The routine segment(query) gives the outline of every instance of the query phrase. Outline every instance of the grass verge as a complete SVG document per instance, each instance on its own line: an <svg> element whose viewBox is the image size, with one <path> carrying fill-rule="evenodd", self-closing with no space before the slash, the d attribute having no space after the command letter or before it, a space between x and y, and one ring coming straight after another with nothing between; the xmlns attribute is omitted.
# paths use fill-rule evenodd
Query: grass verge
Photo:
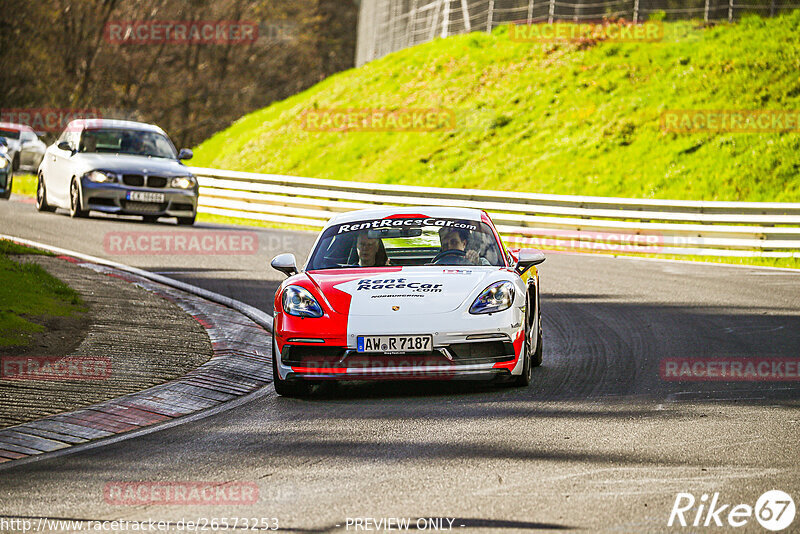
<svg viewBox="0 0 800 534"><path fill-rule="evenodd" d="M662 114L670 110L778 110L797 113L800 108L800 38L800 10L773 18L746 17L737 23L705 27L699 22L665 23L665 38L656 42L531 43L511 40L508 27L439 39L394 53L360 67L332 76L304 92L246 116L196 147L193 165L235 170L368 182L561 194L703 200L800 202L800 130L796 127L759 133L715 131L676 134L661 127ZM303 117L316 110L433 109L453 110L457 124L432 131L311 131Z"/></svg>
<svg viewBox="0 0 800 534"><path fill-rule="evenodd" d="M32 174L15 174L13 179L12 192L17 194L34 197L36 196L37 182L37 177Z"/></svg>
<svg viewBox="0 0 800 534"><path fill-rule="evenodd" d="M35 264L16 261L8 255L29 254L44 254L43 252L16 244L8 241L0 240L0 278L3 282L0 286L0 347L28 346L36 333L44 331L44 327L40 323L50 317L63 317L83 314L87 309L77 292Z"/></svg>

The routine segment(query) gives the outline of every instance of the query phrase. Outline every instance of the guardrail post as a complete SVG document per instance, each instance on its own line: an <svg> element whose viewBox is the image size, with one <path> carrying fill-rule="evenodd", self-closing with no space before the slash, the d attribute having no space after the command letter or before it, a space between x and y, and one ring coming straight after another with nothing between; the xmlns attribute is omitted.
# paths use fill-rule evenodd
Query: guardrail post
<svg viewBox="0 0 800 534"><path fill-rule="evenodd" d="M531 24L532 23L533 13L534 4L534 0L529 0L527 14L527 18L526 23Z"/></svg>
<svg viewBox="0 0 800 534"><path fill-rule="evenodd" d="M444 7L442 19L442 24L441 37L444 38L448 37L449 32L450 12L450 8L451 0L442 0Z"/></svg>
<svg viewBox="0 0 800 534"><path fill-rule="evenodd" d="M551 24L553 23L555 7L555 0L550 0L549 7L548 23Z"/></svg>
<svg viewBox="0 0 800 534"><path fill-rule="evenodd" d="M733 16L734 2L733 0L729 0L728 20L730 22L734 21L733 20Z"/></svg>
<svg viewBox="0 0 800 534"><path fill-rule="evenodd" d="M438 19L443 0L439 0L436 4L436 7L432 11L432 20L430 26L430 32L428 40L432 40L435 38L437 25L438 25Z"/></svg>
<svg viewBox="0 0 800 534"><path fill-rule="evenodd" d="M634 4L633 19L633 23L636 24L638 23L639 9L639 0L635 0Z"/></svg>
<svg viewBox="0 0 800 534"><path fill-rule="evenodd" d="M770 9L770 17L773 17L775 14L775 0L771 0Z"/></svg>
<svg viewBox="0 0 800 534"><path fill-rule="evenodd" d="M418 3L418 0L413 0L412 3L411 9L409 13L409 18L407 26L406 37L406 47L412 46L413 42L416 25L416 19Z"/></svg>
<svg viewBox="0 0 800 534"><path fill-rule="evenodd" d="M704 22L708 24L709 16L709 10L710 0L705 0L704 18Z"/></svg>
<svg viewBox="0 0 800 534"><path fill-rule="evenodd" d="M490 34L492 30L493 16L494 4L494 0L490 0L489 5L487 16L487 27L486 32Z"/></svg>
<svg viewBox="0 0 800 534"><path fill-rule="evenodd" d="M471 32L471 23L469 13L469 8L466 0L461 0L462 16L466 32Z"/></svg>

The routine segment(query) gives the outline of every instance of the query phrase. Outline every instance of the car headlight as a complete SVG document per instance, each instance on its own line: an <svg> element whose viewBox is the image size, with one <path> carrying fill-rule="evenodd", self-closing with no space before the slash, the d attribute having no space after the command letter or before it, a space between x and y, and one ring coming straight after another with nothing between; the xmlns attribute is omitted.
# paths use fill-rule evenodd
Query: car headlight
<svg viewBox="0 0 800 534"><path fill-rule="evenodd" d="M102 171L95 170L90 172L85 175L86 178L91 181L97 183L109 183L114 182L118 179L115 174L110 172Z"/></svg>
<svg viewBox="0 0 800 534"><path fill-rule="evenodd" d="M5 169L8 165L9 164L8 160L2 157L0 157L0 169Z"/></svg>
<svg viewBox="0 0 800 534"><path fill-rule="evenodd" d="M190 189L194 187L197 183L196 179L192 176L183 176L172 178L171 183L172 188L186 189Z"/></svg>
<svg viewBox="0 0 800 534"><path fill-rule="evenodd" d="M515 293L513 283L506 281L500 281L488 286L475 300L469 310L470 314L478 314L493 313L503 311L511 307L513 303Z"/></svg>
<svg viewBox="0 0 800 534"><path fill-rule="evenodd" d="M322 316L323 312L321 307L311 293L302 287L290 285L285 288L282 295L282 305L285 312L290 315L301 317L317 318Z"/></svg>

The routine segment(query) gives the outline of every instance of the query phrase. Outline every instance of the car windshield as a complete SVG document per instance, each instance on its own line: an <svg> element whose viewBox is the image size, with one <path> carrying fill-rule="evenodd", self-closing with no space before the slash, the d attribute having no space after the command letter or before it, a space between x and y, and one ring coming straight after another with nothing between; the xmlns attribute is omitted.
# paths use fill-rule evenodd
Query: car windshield
<svg viewBox="0 0 800 534"><path fill-rule="evenodd" d="M488 224L471 220L425 217L412 215L359 221L331 226L325 230L311 256L308 266L309 270L387 266L445 265L503 266L503 256L494 233Z"/></svg>
<svg viewBox="0 0 800 534"><path fill-rule="evenodd" d="M81 136L79 151L86 153L110 153L129 154L162 158L177 159L177 153L173 144L166 136L156 132L125 129L93 129L84 131Z"/></svg>
<svg viewBox="0 0 800 534"><path fill-rule="evenodd" d="M12 130L0 128L0 136L4 137L7 139L19 139L20 135L19 131Z"/></svg>

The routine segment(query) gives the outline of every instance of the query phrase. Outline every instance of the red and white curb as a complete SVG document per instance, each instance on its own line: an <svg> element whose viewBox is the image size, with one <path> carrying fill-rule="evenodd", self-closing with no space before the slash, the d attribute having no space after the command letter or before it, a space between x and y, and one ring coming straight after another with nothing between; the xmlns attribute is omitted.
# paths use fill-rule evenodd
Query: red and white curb
<svg viewBox="0 0 800 534"><path fill-rule="evenodd" d="M207 332L212 343L213 354L210 360L185 376L163 384L71 412L54 415L0 430L0 469L34 459L44 454L50 455L73 448L78 449L131 437L198 418L191 415L209 415L246 402L272 381L271 352L271 316L243 303L200 288L145 271L15 237L0 235L2 239L60 254L60 258L103 274L125 280L173 302L197 320Z"/></svg>

